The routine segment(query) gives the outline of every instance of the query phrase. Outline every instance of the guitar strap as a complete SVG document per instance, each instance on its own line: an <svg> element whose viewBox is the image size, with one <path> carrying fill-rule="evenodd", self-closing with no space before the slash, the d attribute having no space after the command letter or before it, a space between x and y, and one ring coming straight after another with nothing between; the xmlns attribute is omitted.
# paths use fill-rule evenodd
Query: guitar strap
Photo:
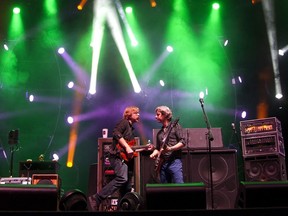
<svg viewBox="0 0 288 216"><path fill-rule="evenodd" d="M178 124L179 118L178 118L173 122L172 122L169 124L167 132L163 135L162 142L160 148L161 149L166 143L169 136L171 132L173 127L176 126L177 122Z"/></svg>
<svg viewBox="0 0 288 216"><path fill-rule="evenodd" d="M164 131L164 127L163 130L163 135L160 147L160 149L166 144L166 140L167 140L172 130L172 121L169 125L166 134Z"/></svg>

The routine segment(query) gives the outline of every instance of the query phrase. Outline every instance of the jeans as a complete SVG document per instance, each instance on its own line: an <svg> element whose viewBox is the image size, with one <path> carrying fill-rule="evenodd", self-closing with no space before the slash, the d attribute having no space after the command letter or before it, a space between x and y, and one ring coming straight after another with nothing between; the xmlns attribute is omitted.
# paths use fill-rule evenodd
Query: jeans
<svg viewBox="0 0 288 216"><path fill-rule="evenodd" d="M169 161L165 161L162 166L161 168L160 175L160 179L161 183L184 183L183 178L182 162L181 159L174 159L176 160Z"/></svg>
<svg viewBox="0 0 288 216"><path fill-rule="evenodd" d="M99 204L105 199L119 189L120 196L119 201L126 193L131 192L132 187L131 182L132 177L133 173L133 160L131 161L132 163L128 165L121 160L121 159L117 157L115 159L114 157L109 159L111 166L115 172L115 178L111 180L108 184L103 187L101 191L100 190L96 196L97 201Z"/></svg>

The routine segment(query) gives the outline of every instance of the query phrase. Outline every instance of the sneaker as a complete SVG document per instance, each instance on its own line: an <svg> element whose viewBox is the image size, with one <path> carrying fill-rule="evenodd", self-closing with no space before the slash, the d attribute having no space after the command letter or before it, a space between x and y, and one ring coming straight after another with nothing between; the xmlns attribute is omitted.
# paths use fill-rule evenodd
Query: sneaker
<svg viewBox="0 0 288 216"><path fill-rule="evenodd" d="M88 197L88 211L98 211L99 209L99 205L98 205L94 195L92 195Z"/></svg>

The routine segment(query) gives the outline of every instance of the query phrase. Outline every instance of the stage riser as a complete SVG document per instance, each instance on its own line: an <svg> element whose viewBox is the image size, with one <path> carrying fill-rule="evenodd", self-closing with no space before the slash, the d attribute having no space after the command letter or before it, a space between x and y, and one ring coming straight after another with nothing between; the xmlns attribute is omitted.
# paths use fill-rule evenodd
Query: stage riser
<svg viewBox="0 0 288 216"><path fill-rule="evenodd" d="M0 185L0 211L56 211L58 208L58 188L54 185L45 186L33 185Z"/></svg>
<svg viewBox="0 0 288 216"><path fill-rule="evenodd" d="M97 191L97 172L98 164L96 163L92 164L91 163L89 170L88 188L87 196L88 194L88 196L96 193Z"/></svg>
<svg viewBox="0 0 288 216"><path fill-rule="evenodd" d="M200 186L195 183L194 184L190 183L191 184L185 184L176 186L176 185L158 184L146 185L146 210L160 210L167 209L165 210L196 209L206 209L206 190L204 184Z"/></svg>

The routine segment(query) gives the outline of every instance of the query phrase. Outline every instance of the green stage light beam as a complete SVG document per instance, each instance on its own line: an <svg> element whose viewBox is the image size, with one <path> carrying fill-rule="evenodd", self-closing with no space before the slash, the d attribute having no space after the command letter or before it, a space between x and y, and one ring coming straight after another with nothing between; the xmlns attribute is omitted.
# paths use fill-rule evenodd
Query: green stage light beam
<svg viewBox="0 0 288 216"><path fill-rule="evenodd" d="M92 55L92 62L90 83L89 92L91 94L96 94L96 83L98 66L100 54L101 45L103 37L105 25L104 25L106 20L111 31L111 33L121 55L129 75L135 93L141 93L141 88L139 84L130 61L127 49L124 40L123 35L120 24L116 9L114 4L116 4L111 0L98 0L94 2L94 16L93 20L92 41L93 52Z"/></svg>

